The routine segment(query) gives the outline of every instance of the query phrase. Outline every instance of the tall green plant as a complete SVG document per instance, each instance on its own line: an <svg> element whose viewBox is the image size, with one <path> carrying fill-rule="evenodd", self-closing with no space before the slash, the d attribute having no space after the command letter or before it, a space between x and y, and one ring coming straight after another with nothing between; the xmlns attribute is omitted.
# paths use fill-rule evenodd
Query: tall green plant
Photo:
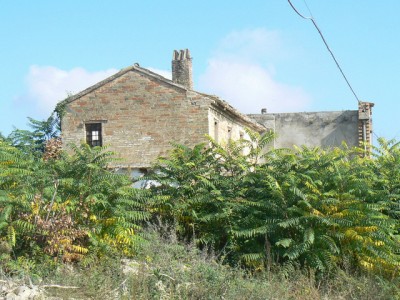
<svg viewBox="0 0 400 300"><path fill-rule="evenodd" d="M112 159L112 154L99 147L91 148L86 145L73 148L74 154L61 153L58 159L40 159L34 153L19 149L2 141L0 147L0 238L12 246L16 255L34 255L39 251L67 260L79 260L91 249L99 252L122 251L126 254L132 254L133 248L139 237L137 233L140 222L148 218L143 198L139 197L131 186L131 181L127 176L115 173L107 168Z"/></svg>
<svg viewBox="0 0 400 300"><path fill-rule="evenodd" d="M359 171L365 160L360 158L352 151L345 149L335 149L327 151L316 148L312 149L303 148L279 158L287 164L269 164L270 168L275 165L277 169L274 177L282 188L282 196L286 206L279 218L268 221L275 246L276 254L288 261L298 261L302 264L310 266L322 272L326 271L349 262L351 266L382 271L395 272L400 258L395 254L398 250L399 245L394 233L396 222L384 214L385 206L368 204L368 199L359 197L360 193L359 189L368 185L360 185ZM380 257L386 257L383 262Z"/></svg>
<svg viewBox="0 0 400 300"><path fill-rule="evenodd" d="M393 140L388 141L382 138L378 138L378 146L373 147L373 158L370 162L369 175L371 177L368 197L370 202L383 204L387 206L386 214L400 221L400 143Z"/></svg>
<svg viewBox="0 0 400 300"><path fill-rule="evenodd" d="M377 184L369 174L376 171L368 158L360 158L357 149L338 148L330 150L301 148L295 150L283 149L265 151L264 147L272 137L250 134L251 140L235 142L222 146L211 141L209 145L198 145L192 149L184 146L176 146L170 157L161 159L155 167L157 171L151 178L159 183L152 188L153 200L158 200L158 214L175 221L183 237L194 237L202 245L211 245L218 251L225 251L229 260L234 263L241 261L253 267L268 267L275 263L298 264L316 269L322 274L338 267L371 270L388 274L396 274L399 263L399 242L396 236L397 221L385 212L390 208L387 202L372 201L370 188Z"/></svg>

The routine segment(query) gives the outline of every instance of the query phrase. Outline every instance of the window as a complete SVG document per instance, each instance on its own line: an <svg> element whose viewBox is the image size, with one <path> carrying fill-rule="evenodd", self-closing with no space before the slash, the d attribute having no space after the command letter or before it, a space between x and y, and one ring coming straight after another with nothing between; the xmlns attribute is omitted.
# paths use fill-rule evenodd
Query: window
<svg viewBox="0 0 400 300"><path fill-rule="evenodd" d="M215 142L217 142L218 144L219 140L218 142L219 138L219 125L218 120L215 119L214 122L214 138Z"/></svg>
<svg viewBox="0 0 400 300"><path fill-rule="evenodd" d="M232 127L228 126L228 134L227 132L228 137L228 141L232 139Z"/></svg>
<svg viewBox="0 0 400 300"><path fill-rule="evenodd" d="M86 142L92 147L98 146L102 146L102 128L101 123L90 123L85 125L86 131Z"/></svg>

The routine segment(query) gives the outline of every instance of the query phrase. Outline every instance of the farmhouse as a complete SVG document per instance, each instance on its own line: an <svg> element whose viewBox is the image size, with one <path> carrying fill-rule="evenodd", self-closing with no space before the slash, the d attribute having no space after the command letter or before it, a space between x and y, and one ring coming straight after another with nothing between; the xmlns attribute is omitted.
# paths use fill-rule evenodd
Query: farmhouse
<svg viewBox="0 0 400 300"><path fill-rule="evenodd" d="M215 96L208 95L194 91L192 80L192 59L188 50L174 51L172 66L173 79L169 80L136 64L124 69L112 76L67 99L62 103L65 107L62 119L62 136L64 145L85 141L92 146L103 145L110 145L109 149L117 153L123 160L119 167L137 169L150 167L156 158L161 155L166 155L168 150L172 148L171 142L192 146L205 140L205 135L209 135L217 141L246 138L245 128L262 133L266 130L264 126L241 113L224 101Z"/></svg>
<svg viewBox="0 0 400 300"><path fill-rule="evenodd" d="M244 115L222 99L193 90L192 71L192 58L188 49L173 52L172 69L172 81L135 64L61 102L64 107L64 112L61 123L63 144L67 147L70 142L77 143L84 141L92 146L107 145L123 160L113 167L128 168L139 170L149 168L157 157L165 155L171 147L171 142L191 146L204 141L207 134L218 142L233 139L246 138L246 128L261 133L271 129L277 133L276 147L290 147L294 145L321 146L339 146L344 140L351 146L356 146L364 141L370 144L372 127L371 111L372 103L361 102L357 111L279 114L268 114L264 108L260 114Z"/></svg>

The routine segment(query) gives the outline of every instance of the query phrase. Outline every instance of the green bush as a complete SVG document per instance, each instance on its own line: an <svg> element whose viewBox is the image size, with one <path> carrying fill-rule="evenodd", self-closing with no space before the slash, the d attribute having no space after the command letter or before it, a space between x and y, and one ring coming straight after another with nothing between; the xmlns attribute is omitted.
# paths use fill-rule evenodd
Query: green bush
<svg viewBox="0 0 400 300"><path fill-rule="evenodd" d="M10 247L14 258L25 256L40 259L45 254L66 262L81 260L89 251L103 253L118 251L126 255L133 255L136 244L142 240L138 232L142 221L151 217L145 205L145 199L139 195L139 191L131 188L131 181L128 176L117 174L106 168L113 159L112 154L99 147L91 148L87 145L73 148L72 155L61 151L55 159L45 159L21 150L4 141L0 141L0 242Z"/></svg>
<svg viewBox="0 0 400 300"><path fill-rule="evenodd" d="M260 136L250 132L251 141L241 141L220 145L211 140L209 145L201 144L191 148L179 145L175 147L168 158L161 158L154 167L155 171L149 178L157 182L151 189L151 203L156 204L156 214L166 220L173 221L177 226L177 231L181 239L193 239L199 246L225 252L227 261L232 265L243 264L255 270L269 269L273 264L298 264L305 268L315 269L319 275L332 273L338 268L348 267L353 270L362 270L391 277L398 276L400 261L398 231L398 218L394 217L398 204L397 188L400 176L380 177L380 173L394 172L399 162L400 150L397 145L382 152L378 159L371 159L367 156L360 157L359 149L336 148L331 150L300 148L294 150L282 149L266 151L262 148L274 137L270 135ZM388 147L382 144L383 150Z"/></svg>

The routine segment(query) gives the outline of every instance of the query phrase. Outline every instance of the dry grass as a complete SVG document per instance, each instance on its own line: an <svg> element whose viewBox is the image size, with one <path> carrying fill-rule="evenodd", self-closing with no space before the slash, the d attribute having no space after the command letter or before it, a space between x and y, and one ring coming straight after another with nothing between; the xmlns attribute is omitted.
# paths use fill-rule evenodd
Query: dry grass
<svg viewBox="0 0 400 300"><path fill-rule="evenodd" d="M221 299L238 300L275 299L279 300L342 299L400 299L399 287L393 282L389 282L379 278L351 276L342 271L329 279L317 282L312 272L306 273L300 270L284 271L279 267L269 273L263 272L256 274L249 274L241 269L222 265L215 256L199 251L196 247L178 242L174 233L163 228L153 228L148 231L149 242L139 248L136 260L122 260L115 258L103 258L99 260L87 261L85 266L77 266L73 267L63 266L48 272L48 276L42 279L37 284L55 284L73 286L79 286L79 289L46 288L46 293L43 299L57 297L52 299L135 299L139 300L158 299Z"/></svg>

